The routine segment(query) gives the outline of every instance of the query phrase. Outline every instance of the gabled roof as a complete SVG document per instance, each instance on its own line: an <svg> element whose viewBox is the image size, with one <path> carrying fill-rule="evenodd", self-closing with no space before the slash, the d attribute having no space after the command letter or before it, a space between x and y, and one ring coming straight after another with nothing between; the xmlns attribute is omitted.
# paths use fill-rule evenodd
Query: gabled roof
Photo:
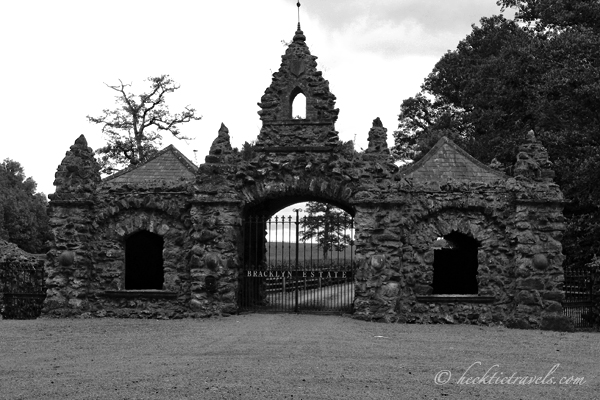
<svg viewBox="0 0 600 400"><path fill-rule="evenodd" d="M157 153L145 162L135 166L127 168L105 178L103 182L120 183L134 183L155 180L170 181L185 178L194 179L198 167L172 145L170 145Z"/></svg>
<svg viewBox="0 0 600 400"><path fill-rule="evenodd" d="M403 176L412 178L421 181L446 181L449 179L465 181L489 182L508 178L505 174L490 167L477 160L457 145L451 140L446 137L442 137L428 153L420 160L409 167L403 172Z"/></svg>

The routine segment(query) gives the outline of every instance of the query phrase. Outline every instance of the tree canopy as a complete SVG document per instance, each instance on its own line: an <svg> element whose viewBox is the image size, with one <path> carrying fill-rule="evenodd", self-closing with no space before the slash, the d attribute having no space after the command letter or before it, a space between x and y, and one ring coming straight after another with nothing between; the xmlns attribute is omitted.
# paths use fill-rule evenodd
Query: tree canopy
<svg viewBox="0 0 600 400"><path fill-rule="evenodd" d="M46 212L47 202L45 195L41 193L36 193L37 183L31 178L26 178L23 167L16 161L6 158L0 165L0 238L16 244L25 251L32 253L40 253L47 250L46 241L50 240L52 236L49 226L49 220Z"/></svg>
<svg viewBox="0 0 600 400"><path fill-rule="evenodd" d="M306 242L315 238L321 250L324 258L326 261L330 252L334 251L339 252L343 251L347 246L351 244L351 237L350 232L351 228L351 217L344 211L328 203L314 202L308 202L304 211L308 214L302 219L303 229L301 240Z"/></svg>
<svg viewBox="0 0 600 400"><path fill-rule="evenodd" d="M128 91L132 84L125 84L120 80L118 85L106 85L111 89L117 92L115 109L104 109L102 115L98 117L87 116L88 121L102 125L102 129L107 141L107 145L95 151L100 155L100 162L103 173L110 173L128 166L137 164L145 161L158 151L162 137L161 132L167 132L180 139L189 139L181 135L180 125L195 120L201 120L194 108L187 106L181 113L171 114L166 103L166 96L180 88L167 74L156 77L151 77L146 80L150 83L150 89L143 93L136 95Z"/></svg>
<svg viewBox="0 0 600 400"><path fill-rule="evenodd" d="M541 1L503 0L498 5L516 8L515 21L498 16L481 19L480 26L473 26L472 32L453 50L443 56L421 86L421 91L401 104L398 130L394 133L396 141L395 152L399 158L417 160L442 136L448 136L477 158L486 163L496 157L508 170L514 162L518 146L532 128L547 148L556 172L556 179L569 202L564 209L570 225L563 241L568 264L574 265L588 262L594 253L600 251L600 185L596 183L600 169L600 48L600 2L596 0L549 0Z"/></svg>
<svg viewBox="0 0 600 400"><path fill-rule="evenodd" d="M548 29L557 30L569 29L576 27L590 28L598 32L600 31L600 3L596 0L500 0L496 2L504 9L513 7L516 11L515 19L526 23L530 26L534 26L539 30L544 30Z"/></svg>

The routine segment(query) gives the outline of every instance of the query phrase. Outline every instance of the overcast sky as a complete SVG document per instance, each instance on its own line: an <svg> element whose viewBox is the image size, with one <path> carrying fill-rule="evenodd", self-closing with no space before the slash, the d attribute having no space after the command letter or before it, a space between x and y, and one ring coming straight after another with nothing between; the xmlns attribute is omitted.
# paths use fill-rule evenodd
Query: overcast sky
<svg viewBox="0 0 600 400"><path fill-rule="evenodd" d="M99 116L104 108L113 108L115 95L105 84L115 84L120 79L141 91L147 87L146 78L168 73L182 87L167 100L173 113L188 105L193 106L203 118L182 127L183 134L195 139L188 143L165 138L163 146L173 143L196 164L203 162L222 121L229 128L234 148L255 139L261 127L257 104L279 66L285 49L281 41L291 41L297 25L296 0L146 1L15 1L0 2L0 69L2 80L0 99L1 138L0 159L10 158L19 162L38 184L38 190L48 194L54 192L54 174L65 153L81 133L94 150L104 144L99 126L87 122L86 115ZM468 34L481 17L501 13L494 0L301 0L301 24L310 49L336 97L340 113L336 127L343 141L356 139L357 149L366 147L368 132L374 119L379 116L388 131L390 145L402 100L415 94L440 57Z"/></svg>

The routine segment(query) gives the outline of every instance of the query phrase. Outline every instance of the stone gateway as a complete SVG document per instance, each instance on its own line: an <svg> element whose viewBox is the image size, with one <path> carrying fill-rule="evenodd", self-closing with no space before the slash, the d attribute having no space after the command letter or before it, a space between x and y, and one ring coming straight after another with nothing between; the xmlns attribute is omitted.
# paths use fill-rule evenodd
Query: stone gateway
<svg viewBox="0 0 600 400"><path fill-rule="evenodd" d="M43 311L46 316L96 316L171 318L219 316L238 312L243 257L256 243L244 242L243 221L252 216L269 217L284 207L303 201L321 201L340 207L354 217L357 268L354 273L353 318L385 322L498 324L522 328L571 329L569 320L562 315L563 279L561 238L564 228L562 192L555 183L547 153L532 131L520 149L512 177L481 163L444 137L419 161L403 169L395 165L387 147L386 130L377 118L368 134L368 149L357 153L351 144L341 143L335 128L338 112L328 82L323 77L299 26L259 104L262 126L254 148L240 152L231 148L228 129L222 125L205 161L198 168L172 146L167 147L146 162L101 180L93 152L82 135L77 139L58 168L49 207L55 240L46 265L48 291ZM295 101L305 101L305 114L298 118L293 111Z"/></svg>

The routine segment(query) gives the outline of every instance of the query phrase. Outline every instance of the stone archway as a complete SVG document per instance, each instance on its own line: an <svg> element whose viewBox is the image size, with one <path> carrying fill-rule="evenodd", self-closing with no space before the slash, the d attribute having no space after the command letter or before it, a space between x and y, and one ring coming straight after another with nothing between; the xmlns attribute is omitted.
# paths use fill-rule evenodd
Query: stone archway
<svg viewBox="0 0 600 400"><path fill-rule="evenodd" d="M186 233L184 222L160 209L138 208L131 208L114 213L100 221L97 237L97 241L100 245L98 253L94 253L95 262L93 274L98 278L90 283L92 288L101 288L112 291L127 291L126 277L127 265L128 242L137 235L145 232L162 239L162 248L160 256L163 260L163 281L162 290L170 292L180 292L188 290L189 284L187 277L189 268L186 262L186 255L191 247L190 239ZM159 256L157 251L155 258ZM146 257L142 253L141 257Z"/></svg>
<svg viewBox="0 0 600 400"><path fill-rule="evenodd" d="M251 264L256 265L260 264L264 251L264 233L266 229L265 223L275 214L279 211L294 204L306 202L312 202L327 203L345 212L353 220L357 210L342 196L346 191L344 187L340 186L334 182L330 182L320 179L313 179L304 181L296 181L297 186L279 187L267 186L262 191L254 193L255 197L246 206L242 213L243 220L247 222L242 230L244 241L242 252L242 260L245 254L254 254ZM334 198L337 194L339 198Z"/></svg>
<svg viewBox="0 0 600 400"><path fill-rule="evenodd" d="M334 203L353 211L350 206L341 202L324 201L319 197L304 195L271 198L246 209L243 227L242 269L240 275L238 297L240 310L249 311L268 311L346 313L352 313L354 298L354 272L356 264L353 217L347 211L337 207ZM273 215L289 206L308 201L312 202L306 206L312 210L310 214L300 216L300 209L295 209L291 215Z"/></svg>

